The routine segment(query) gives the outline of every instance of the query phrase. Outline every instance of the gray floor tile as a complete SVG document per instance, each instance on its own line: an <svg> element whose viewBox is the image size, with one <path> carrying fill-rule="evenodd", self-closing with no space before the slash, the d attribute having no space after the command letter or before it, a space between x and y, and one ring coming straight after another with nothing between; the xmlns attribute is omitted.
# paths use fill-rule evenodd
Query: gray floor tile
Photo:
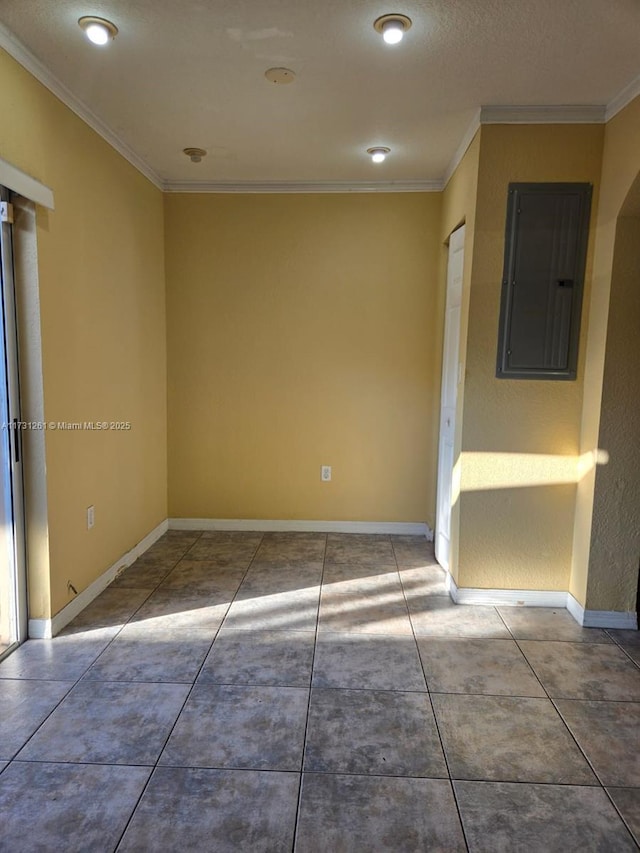
<svg viewBox="0 0 640 853"><path fill-rule="evenodd" d="M318 853L325 850L334 853L360 853L365 850L374 853L436 851L451 853L466 850L449 781L432 779L348 776L304 773L295 849L296 853Z"/></svg>
<svg viewBox="0 0 640 853"><path fill-rule="evenodd" d="M314 650L315 633L299 631L264 631L258 632L225 630L218 635L198 679L199 683L244 684L301 687L309 687Z"/></svg>
<svg viewBox="0 0 640 853"><path fill-rule="evenodd" d="M313 688L311 695L304 765L304 770L336 773L401 776L447 777L446 766L428 695L424 693L323 689Z"/></svg>
<svg viewBox="0 0 640 853"><path fill-rule="evenodd" d="M314 561L322 563L325 554L326 540L326 534L300 533L265 533L261 545L255 556L256 562L279 564L283 559L293 561Z"/></svg>
<svg viewBox="0 0 640 853"><path fill-rule="evenodd" d="M631 629L607 629L606 633L617 643L626 647L631 646L638 648L640 648L640 631Z"/></svg>
<svg viewBox="0 0 640 853"><path fill-rule="evenodd" d="M607 788L608 792L631 832L634 836L637 844L640 846L640 788Z"/></svg>
<svg viewBox="0 0 640 853"><path fill-rule="evenodd" d="M189 687L185 685L165 684L79 682L43 724L19 754L20 760L121 764L151 764L155 763L185 700Z"/></svg>
<svg viewBox="0 0 640 853"><path fill-rule="evenodd" d="M197 540L204 532L200 530L192 530L170 529L163 534L162 539L169 542L177 542L190 544Z"/></svg>
<svg viewBox="0 0 640 853"><path fill-rule="evenodd" d="M73 685L73 682L22 680L0 680L0 759L11 759L21 748L56 706Z"/></svg>
<svg viewBox="0 0 640 853"><path fill-rule="evenodd" d="M155 589L169 573L174 567L176 563L156 560L143 562L144 561L138 560L118 575L110 586L111 589L120 588L136 588Z"/></svg>
<svg viewBox="0 0 640 853"><path fill-rule="evenodd" d="M232 597L231 592L207 593L201 593L187 589L165 589L161 587L152 594L132 617L130 624L141 622L161 622L170 625L176 616L183 617L193 628L197 627L205 631L216 628L223 620L228 610Z"/></svg>
<svg viewBox="0 0 640 853"><path fill-rule="evenodd" d="M289 592L270 594L243 600L235 600L230 607L224 624L226 628L232 628L246 630L287 630L314 631L317 623L319 598L319 589L311 588L307 590L294 590Z"/></svg>
<svg viewBox="0 0 640 853"><path fill-rule="evenodd" d="M273 594L298 591L319 593L322 574L322 563L306 563L252 564L237 593L236 600L241 601Z"/></svg>
<svg viewBox="0 0 640 853"><path fill-rule="evenodd" d="M595 643L610 643L611 639L603 629L587 628L581 627L565 609L537 607L499 607L499 612L513 635L516 639L531 640L550 640Z"/></svg>
<svg viewBox="0 0 640 853"><path fill-rule="evenodd" d="M418 637L418 647L430 692L520 696L525 697L545 697L545 692L515 642L511 640Z"/></svg>
<svg viewBox="0 0 640 853"><path fill-rule="evenodd" d="M147 561L160 561L174 564L185 555L191 547L193 542L181 539L166 539L163 537L141 555L140 559Z"/></svg>
<svg viewBox="0 0 640 853"><path fill-rule="evenodd" d="M170 640L178 641L186 637L193 639L197 637L212 639L220 625L226 612L229 595L223 594L190 593L182 591L164 590L158 589L136 613L121 633L132 632L156 634Z"/></svg>
<svg viewBox="0 0 640 853"><path fill-rule="evenodd" d="M400 568L399 573L404 591L407 597L432 596L438 595L443 596L448 596L445 573L439 565L431 566L412 568Z"/></svg>
<svg viewBox="0 0 640 853"><path fill-rule="evenodd" d="M210 648L221 620L205 625L193 619L189 611L168 616L137 620L128 623L110 645L84 675L85 680L98 681L193 682Z"/></svg>
<svg viewBox="0 0 640 853"><path fill-rule="evenodd" d="M620 787L640 787L640 751L636 748L640 741L640 703L618 702L584 701L560 699L555 701L557 706L580 746L587 756L604 785Z"/></svg>
<svg viewBox="0 0 640 853"><path fill-rule="evenodd" d="M449 597L422 595L415 596L407 594L407 600L412 624L416 635L450 637L454 636L492 639L512 639L495 607L487 606L457 605Z"/></svg>
<svg viewBox="0 0 640 853"><path fill-rule="evenodd" d="M30 853L50 851L73 851L77 853L114 850L150 774L150 768L42 763L13 762L0 777L0 812L3 816L0 843L0 851L26 851Z"/></svg>
<svg viewBox="0 0 640 853"><path fill-rule="evenodd" d="M202 561L222 567L227 566L247 568L256 554L257 546L254 541L229 541L223 542L202 538L189 549L185 559L191 561Z"/></svg>
<svg viewBox="0 0 640 853"><path fill-rule="evenodd" d="M332 594L362 594L384 598L394 598L400 600L403 595L400 577L395 567L372 568L366 566L327 562L324 567L323 580L323 592Z"/></svg>
<svg viewBox="0 0 640 853"><path fill-rule="evenodd" d="M627 700L640 701L640 671L626 656L623 651L614 645L581 643L533 641L520 641L520 647L550 696L554 698L585 699Z"/></svg>
<svg viewBox="0 0 640 853"><path fill-rule="evenodd" d="M374 592L359 592L344 594L328 592L323 590L321 597L318 627L320 632L380 634L395 634L412 636L413 632L404 598L401 594L393 593L387 595Z"/></svg>
<svg viewBox="0 0 640 853"><path fill-rule="evenodd" d="M118 588L111 586L106 589L95 599L60 633L65 636L88 631L94 632L98 629L110 629L114 635L120 629L151 594L150 589L128 588Z"/></svg>
<svg viewBox="0 0 640 853"><path fill-rule="evenodd" d="M432 699L452 777L456 779L550 783L585 785L596 785L596 779L550 701L546 699L505 697L434 694Z"/></svg>
<svg viewBox="0 0 640 853"><path fill-rule="evenodd" d="M620 646L625 652L636 664L640 666L640 646L633 644L623 644Z"/></svg>
<svg viewBox="0 0 640 853"><path fill-rule="evenodd" d="M118 853L147 853L154 850L175 851L215 850L219 853L242 851L254 853L285 853L291 850L295 823L299 777L297 773L202 769L158 768L154 773L118 849Z"/></svg>
<svg viewBox="0 0 640 853"><path fill-rule="evenodd" d="M390 537L398 566L401 569L406 569L426 567L439 567L435 558L433 543L426 540L425 536L396 536L394 535Z"/></svg>
<svg viewBox="0 0 640 853"><path fill-rule="evenodd" d="M414 636L362 634L344 634L326 632L319 634L314 662L313 687L409 691L426 691L426 686L415 642Z"/></svg>
<svg viewBox="0 0 640 853"><path fill-rule="evenodd" d="M602 788L589 787L481 782L454 782L465 832L471 853L510 853L515 850L530 853L566 853L570 851L589 851L603 853L633 851L637 848Z"/></svg>
<svg viewBox="0 0 640 853"><path fill-rule="evenodd" d="M197 684L193 690L163 752L160 763L164 765L192 767L240 768L262 770L300 770L309 690L289 687L240 686Z"/></svg>
<svg viewBox="0 0 640 853"><path fill-rule="evenodd" d="M200 537L201 543L216 544L233 544L246 546L250 545L257 550L265 534L258 531L235 531L215 530L215 531L203 531Z"/></svg>
<svg viewBox="0 0 640 853"><path fill-rule="evenodd" d="M160 760L118 850L291 850L310 696L311 701L296 852L465 850L440 738L444 741L472 851L633 850L629 831L640 833L640 675L640 633L582 629L565 610L455 606L450 599L431 544L422 537L337 534L168 531L53 641L28 641L0 665L0 809L9 808L9 835L0 830L0 850L114 850L150 773L150 765ZM608 800L573 737L609 787ZM523 649L555 701L551 703L518 646Z"/></svg>
<svg viewBox="0 0 640 853"><path fill-rule="evenodd" d="M163 591L176 590L191 594L228 595L231 599L237 590L245 575L248 563L237 561L223 566L204 560L185 559L179 562L163 581L159 589Z"/></svg>
<svg viewBox="0 0 640 853"><path fill-rule="evenodd" d="M392 568L397 568L394 552L389 536L373 534L346 534L330 533L327 537L325 560L329 563L336 563L357 564L374 567L388 566Z"/></svg>
<svg viewBox="0 0 640 853"><path fill-rule="evenodd" d="M18 678L42 680L77 681L111 641L115 632L110 630L74 634L67 636L59 636L51 640L29 640L23 644L7 658L0 663L0 678Z"/></svg>
<svg viewBox="0 0 640 853"><path fill-rule="evenodd" d="M300 576L306 581L310 581L315 584L321 579L324 564L323 560L301 560L284 557L277 560L269 560L263 561L258 558L253 560L247 574L247 578L270 576L276 577L280 575L284 579L291 575L295 577Z"/></svg>

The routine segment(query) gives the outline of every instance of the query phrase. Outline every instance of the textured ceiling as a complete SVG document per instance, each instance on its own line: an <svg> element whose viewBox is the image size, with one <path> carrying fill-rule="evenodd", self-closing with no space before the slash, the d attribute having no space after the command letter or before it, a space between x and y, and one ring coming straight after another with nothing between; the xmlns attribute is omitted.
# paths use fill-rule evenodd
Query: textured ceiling
<svg viewBox="0 0 640 853"><path fill-rule="evenodd" d="M164 181L356 182L441 180L480 105L606 105L640 74L640 5L637 0L393 0L147 0L0 0L0 21L56 77ZM87 43L76 20L87 13L112 19L121 32L106 49ZM409 15L414 23L401 45L389 48L372 27L374 19L391 11ZM273 65L291 67L298 77L292 85L278 86L265 81L264 70ZM374 167L364 152L372 145L388 145L393 151L385 163ZM204 147L210 154L199 164L192 164L181 152L187 146Z"/></svg>

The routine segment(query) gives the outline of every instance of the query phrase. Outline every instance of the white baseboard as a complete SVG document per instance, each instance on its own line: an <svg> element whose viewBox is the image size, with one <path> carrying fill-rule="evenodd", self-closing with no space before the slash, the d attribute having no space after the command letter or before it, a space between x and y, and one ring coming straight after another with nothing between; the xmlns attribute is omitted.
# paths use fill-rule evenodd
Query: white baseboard
<svg viewBox="0 0 640 853"><path fill-rule="evenodd" d="M638 617L636 612L632 611L607 611L587 610L576 600L572 594L567 593L567 609L578 623L583 627L598 628L625 629L638 630Z"/></svg>
<svg viewBox="0 0 640 853"><path fill-rule="evenodd" d="M28 634L30 639L49 639L55 636L89 604L114 580L118 573L131 564L158 540L168 530L168 521L164 520L143 539L113 564L91 584L83 590L67 605L51 619L29 619Z"/></svg>
<svg viewBox="0 0 640 853"><path fill-rule="evenodd" d="M568 593L560 591L526 590L491 589L459 588L451 575L447 572L446 585L454 603L472 605L505 606L547 607L565 609Z"/></svg>
<svg viewBox="0 0 640 853"><path fill-rule="evenodd" d="M458 604L474 605L566 608L579 625L591 628L638 629L637 612L628 612L585 610L570 593L559 591L483 589L459 588L450 573L446 572L445 585L453 601Z"/></svg>
<svg viewBox="0 0 640 853"><path fill-rule="evenodd" d="M433 541L433 532L426 523L377 522L345 521L274 520L256 519L217 519L169 518L169 529L180 530L285 532L357 533L425 536L429 541Z"/></svg>

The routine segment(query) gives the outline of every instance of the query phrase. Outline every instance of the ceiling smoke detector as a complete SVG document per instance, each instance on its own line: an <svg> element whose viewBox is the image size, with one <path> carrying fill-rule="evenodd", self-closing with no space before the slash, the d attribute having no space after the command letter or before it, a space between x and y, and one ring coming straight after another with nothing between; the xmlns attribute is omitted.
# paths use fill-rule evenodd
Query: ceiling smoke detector
<svg viewBox="0 0 640 853"><path fill-rule="evenodd" d="M282 67L275 67L265 70L265 76L267 80L275 84L281 84L279 85L288 84L294 82L296 76L293 70Z"/></svg>
<svg viewBox="0 0 640 853"><path fill-rule="evenodd" d="M101 46L106 45L109 41L114 39L118 33L118 28L111 22L103 18L92 16L83 16L78 20L78 24L92 43Z"/></svg>
<svg viewBox="0 0 640 853"><path fill-rule="evenodd" d="M183 149L183 153L190 158L191 162L195 163L199 163L202 159L208 153L205 149L194 147L188 147Z"/></svg>
<svg viewBox="0 0 640 853"><path fill-rule="evenodd" d="M392 45L398 44L403 38L404 34L412 26L412 22L410 18L401 14L394 13L381 16L372 24L378 33L382 34L385 43Z"/></svg>

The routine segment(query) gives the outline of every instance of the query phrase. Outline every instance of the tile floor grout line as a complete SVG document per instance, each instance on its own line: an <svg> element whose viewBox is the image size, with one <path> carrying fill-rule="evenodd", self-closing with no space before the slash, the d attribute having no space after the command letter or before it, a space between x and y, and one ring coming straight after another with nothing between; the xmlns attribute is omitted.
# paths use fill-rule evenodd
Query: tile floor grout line
<svg viewBox="0 0 640 853"><path fill-rule="evenodd" d="M302 793L304 773L304 761L306 750L310 715L311 699L313 687L314 667L318 641L318 635L320 612L320 607L324 577L328 539L328 535L325 533L325 544L322 569L319 586L318 605L314 637L314 642L310 673L308 698L305 724L302 742L302 752L301 756L298 792L296 804L296 808L293 826L293 834L291 850L294 853L297 843L300 812L302 800Z"/></svg>
<svg viewBox="0 0 640 853"><path fill-rule="evenodd" d="M71 681L71 685L64 695L49 712L42 721L21 746L10 761L15 760L16 756L24 749L40 730L54 712L59 708L62 703L78 685L89 670L111 645L127 623L124 623L113 636L109 640L106 645L81 673L75 681L72 679L58 679L54 681L63 682ZM50 679L13 679L19 681L23 680L36 681L47 681ZM44 642L55 642L55 637ZM62 635L65 636L75 636L72 634ZM3 678L0 683L5 680ZM33 642L39 642L34 640Z"/></svg>
<svg viewBox="0 0 640 853"><path fill-rule="evenodd" d="M513 640L515 644L534 677L539 684L545 695L547 699L552 700L546 688L521 647L518 639L514 637Z"/></svg>
<svg viewBox="0 0 640 853"><path fill-rule="evenodd" d="M78 680L78 682L82 680L87 673L98 661L112 645L115 640L122 632L126 626L130 624L133 618L154 594L173 570L184 557L184 554L176 560L176 561L155 587L151 588L143 587L113 587L113 582L117 579L118 575L106 588L129 590L142 589L149 589L149 593L146 597L121 626L107 644L82 674ZM195 544L196 539L189 547L185 553ZM124 574L131 566L129 566L120 574ZM135 565L136 560L130 565Z"/></svg>
<svg viewBox="0 0 640 853"><path fill-rule="evenodd" d="M518 640L514 638L517 646L543 690L548 700L553 707L573 742L587 763L597 781L600 788L606 790L604 785L598 773L587 755L585 750L583 750L578 741L554 700L537 674L522 649Z"/></svg>
<svg viewBox="0 0 640 853"><path fill-rule="evenodd" d="M49 718L68 696L77 685L80 679L76 682L72 683L70 687L50 711L46 715L42 721L27 739L25 740L14 754L12 758L7 759L8 763L13 762L20 753L35 736Z"/></svg>
<svg viewBox="0 0 640 853"><path fill-rule="evenodd" d="M158 753L157 758L152 767L150 774L137 799L114 848L115 853L120 845L133 819L139 805L148 788L151 781L158 769L161 758L189 699L194 691L198 678L203 668L223 625L230 607L255 558L257 552L262 542L262 536L247 567L223 618L217 628L207 651L204 656L183 702Z"/></svg>
<svg viewBox="0 0 640 853"><path fill-rule="evenodd" d="M603 786L605 794L611 804L623 823L629 834L631 839L638 849L640 850L640 832L637 838L631 827L618 807L606 786ZM617 786L609 786L613 788Z"/></svg>
<svg viewBox="0 0 640 853"><path fill-rule="evenodd" d="M601 789L600 783L592 784L556 781L534 781L502 778L494 779L456 776L451 778L447 775L438 776L418 774L412 775L397 773L361 773L345 770L306 770L305 774L321 776L347 776L359 778L402 779L420 779L457 782L472 782L482 784L504 784L528 786L533 785L545 787L580 788L587 790ZM300 775L300 771L293 769L271 768L259 768L231 765L209 765L174 764L170 765L159 765L157 769L185 770L255 772L275 774L284 773ZM48 759L14 759L10 762L3 760L13 764L60 764L72 766L125 767L156 769L156 765L89 761L74 761L57 759L53 761ZM610 785L609 787L637 790L634 786Z"/></svg>
<svg viewBox="0 0 640 853"><path fill-rule="evenodd" d="M598 772L586 753L586 750L583 750L561 711L553 697L549 696L549 700L553 706L555 710L569 734L571 738L584 758L595 777L598 783L599 787L606 791L606 788ZM567 700L570 701L590 701L588 700Z"/></svg>
<svg viewBox="0 0 640 853"><path fill-rule="evenodd" d="M419 647L418 641L409 607L403 580L399 567L395 547L392 540L392 548L397 569L400 579L402 593L409 616L415 646L423 676L427 690L427 695L440 745L447 773L449 788L454 802L463 840L467 851L470 850L466 832L458 799L453 781L452 773L435 709L429 688L429 684Z"/></svg>
<svg viewBox="0 0 640 853"><path fill-rule="evenodd" d="M640 670L640 661L636 661L631 655L626 648L620 645L617 645L617 648L619 648L631 662L636 668Z"/></svg>
<svg viewBox="0 0 640 853"><path fill-rule="evenodd" d="M98 659L110 646L122 630L124 626L123 624L114 636L110 639L105 647L89 665L84 669L79 677L74 681L70 678L71 685L66 692L27 739L23 743L15 754L12 759L9 759L9 763L13 761L20 752L25 748L54 712L77 686L82 680L88 671ZM12 679L19 681L25 680L34 681L49 681L49 679ZM58 679L55 681L65 683L68 679ZM56 641L54 636L50 642ZM74 635L65 635L69 637ZM3 678L0 683L5 680Z"/></svg>
<svg viewBox="0 0 640 853"><path fill-rule="evenodd" d="M489 786L499 783L522 786L526 788L532 786L567 788L577 788L587 790L604 790L608 809L613 808L610 820L619 819L627 831L634 847L640 849L640 845L631 829L587 755L578 742L560 710L559 705L562 699L552 699L520 645L527 642L526 638L517 639L507 624L498 607L494 606L510 637L523 657L542 691L543 696L516 696L512 694L456 693L449 691L442 692L431 690L426 675L427 663L423 662L418 641L427 641L436 637L417 634L409 611L406 586L401 575L393 536L386 534L378 538L382 544L386 539L391 542L393 556L401 583L400 590L410 619L411 631L426 690L403 690L385 689L378 691L391 694L399 693L428 694L435 726L444 760L444 776L421 775L415 776L398 773L394 774L358 772L340 772L336 770L307 770L309 776L323 776L334 777L347 776L362 779L377 779L432 780L447 781L457 810L459 825L467 851L469 846L455 786L458 782L467 782ZM563 727L568 731L570 739L576 746L592 773L591 784L582 783L577 785L570 782L532 782L525 779L519 780L477 778L463 779L454 779L444 745L443 737L434 705L434 697L439 695L458 697L463 696L493 698L509 698L529 700L542 699L550 703L556 714L562 721ZM83 671L76 680L68 679L31 678L27 679L16 678L0 679L0 687L4 681L50 682L53 684L61 682L70 684L69 688L36 729L25 741L12 759L7 759L7 763L0 773L13 764L20 766L55 764L80 767L87 766L105 766L131 769L136 768L146 780L138 797L132 796L126 800L122 815L122 823L124 827L121 834L117 824L114 834L115 849L120 849L129 830L142 800L156 776L156 772L164 768L171 770L217 772L231 770L238 772L252 773L259 769L251 766L241 767L195 767L189 764L179 765L160 765L161 758L189 699L192 695L209 657L227 621L231 605L237 598L251 568L258 560L258 553L265 538L262 534L259 543L233 594L224 614L213 633L213 637L194 677L186 681L107 681L103 680L95 683L173 685L185 688L186 696L170 727L170 731L159 751L155 762L143 764L85 761L58 761L54 762L44 759L21 759L16 757L27 745L48 719L68 697L96 663L120 636L126 625L130 624L138 612L160 587L172 569L163 578L129 617L127 621L120 626L112 637L106 640L106 645ZM291 794L286 801L290 808L290 816L294 809L292 848L294 852L300 840L299 836L303 797L304 759L309 733L311 698L314 683L315 663L318 659L319 641L323 636L320 626L320 603L325 577L325 568L331 563L327 559L328 535L324 534L325 547L320 580L320 591L315 621L313 651L311 658L311 669L308 685L309 690L305 726L302 741L302 759L299 770L284 770L277 767L259 770L271 774L298 774L298 799L294 803L295 781L290 778ZM640 703L625 699L601 699L587 700L578 698L566 700L580 704L586 701L599 704L636 705ZM588 645L613 645L621 650L626 657L630 658L635 667L640 666L617 640L604 630L604 635L610 638L611 643L598 644L590 643ZM408 640L409 635L370 634L347 631L350 636L365 639L370 636L383 637L403 637ZM370 692L371 688L361 687L336 686L323 688L322 690ZM442 638L453 642L474 639L497 641L492 638L456 636L443 634ZM226 629L236 634L249 633L261 630L279 631L278 629L232 628ZM194 545L201 540L203 533L199 532L185 554L177 561L176 566L183 560ZM252 687L251 683L236 684L232 682L229 686ZM477 768L479 772L487 774L488 769L485 764ZM292 563L299 572L301 560L297 559ZM373 560L372 565L375 572L381 567ZM553 642L575 643L575 640L557 640ZM633 786L611 785L611 789ZM280 687L298 687L298 685L276 685ZM325 635L329 637L341 632L330 632ZM212 684L224 685L228 682L212 682ZM134 588L121 587L130 593ZM538 640L534 642L549 642L546 640ZM194 758L198 759L198 755L194 753ZM453 820L453 809L450 816ZM290 820L286 824L292 826ZM216 567L210 567L213 572ZM473 827L470 822L470 832ZM143 774L143 770L149 771Z"/></svg>

